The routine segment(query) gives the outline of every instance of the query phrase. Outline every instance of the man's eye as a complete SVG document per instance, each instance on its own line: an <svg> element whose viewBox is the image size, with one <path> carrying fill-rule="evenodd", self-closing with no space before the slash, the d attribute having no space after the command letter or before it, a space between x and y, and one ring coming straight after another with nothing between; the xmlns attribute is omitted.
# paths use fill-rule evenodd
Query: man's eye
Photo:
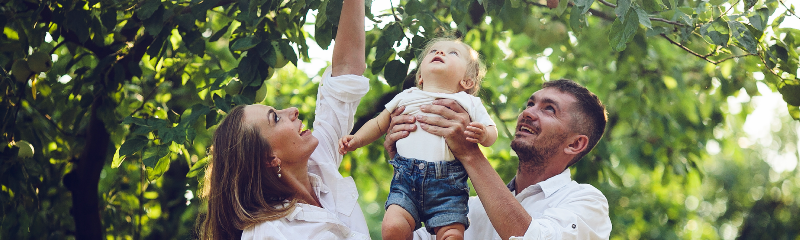
<svg viewBox="0 0 800 240"><path fill-rule="evenodd" d="M552 112L555 112L555 110L552 106L548 106L544 109Z"/></svg>
<svg viewBox="0 0 800 240"><path fill-rule="evenodd" d="M531 107L535 104L532 102L528 102L526 105L526 107Z"/></svg>

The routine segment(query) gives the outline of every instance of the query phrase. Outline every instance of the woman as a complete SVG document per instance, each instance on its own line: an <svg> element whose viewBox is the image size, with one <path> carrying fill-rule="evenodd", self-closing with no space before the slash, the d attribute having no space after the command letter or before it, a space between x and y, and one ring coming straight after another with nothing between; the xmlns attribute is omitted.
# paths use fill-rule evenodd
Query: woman
<svg viewBox="0 0 800 240"><path fill-rule="evenodd" d="M336 40L331 67L327 69L320 84L315 115L314 132L305 130L296 108L278 110L270 106L258 105L239 106L232 109L216 130L213 140L214 149L210 166L207 172L206 189L207 213L199 228L202 239L369 239L366 221L357 202L358 193L352 178L343 178L338 171L342 158L337 151L337 140L351 131L358 103L369 88L368 80L361 75L365 69L364 4L363 0L344 0Z"/></svg>

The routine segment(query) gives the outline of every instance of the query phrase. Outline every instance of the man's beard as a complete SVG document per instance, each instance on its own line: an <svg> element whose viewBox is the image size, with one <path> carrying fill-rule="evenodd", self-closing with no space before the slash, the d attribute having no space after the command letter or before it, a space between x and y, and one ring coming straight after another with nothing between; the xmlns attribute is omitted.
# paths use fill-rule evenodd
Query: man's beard
<svg viewBox="0 0 800 240"><path fill-rule="evenodd" d="M513 139L511 143L511 147L517 154L519 158L519 171L523 171L529 173L541 173L549 163L546 161L555 155L559 149L559 145L567 138L567 133L563 133L552 136L549 136L538 139L535 143L526 142L522 140Z"/></svg>

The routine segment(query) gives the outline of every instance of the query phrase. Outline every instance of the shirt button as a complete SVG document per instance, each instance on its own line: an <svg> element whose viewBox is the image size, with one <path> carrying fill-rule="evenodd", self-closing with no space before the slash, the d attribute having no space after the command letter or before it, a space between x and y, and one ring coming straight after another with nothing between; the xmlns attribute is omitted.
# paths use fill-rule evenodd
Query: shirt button
<svg viewBox="0 0 800 240"><path fill-rule="evenodd" d="M576 228L576 224L572 224L572 228L575 229Z"/></svg>
<svg viewBox="0 0 800 240"><path fill-rule="evenodd" d="M418 167L420 170L424 169L425 165L424 163L419 163Z"/></svg>

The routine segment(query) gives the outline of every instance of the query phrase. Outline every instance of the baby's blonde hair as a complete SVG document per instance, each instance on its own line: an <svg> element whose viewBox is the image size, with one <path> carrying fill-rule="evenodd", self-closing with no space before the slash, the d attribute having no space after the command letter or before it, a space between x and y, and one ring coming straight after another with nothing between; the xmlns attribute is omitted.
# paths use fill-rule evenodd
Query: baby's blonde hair
<svg viewBox="0 0 800 240"><path fill-rule="evenodd" d="M436 43L447 41L450 41L462 44L469 52L467 67L465 74L465 76L471 79L474 84L472 88L465 91L469 94L476 95L480 89L480 85L486 73L486 69L480 57L479 53L466 43L462 42L460 38L448 37L439 37L429 40L423 49L422 54L417 58L421 60L424 58ZM416 71L416 78L415 83L419 88L419 79L421 76L421 71Z"/></svg>

